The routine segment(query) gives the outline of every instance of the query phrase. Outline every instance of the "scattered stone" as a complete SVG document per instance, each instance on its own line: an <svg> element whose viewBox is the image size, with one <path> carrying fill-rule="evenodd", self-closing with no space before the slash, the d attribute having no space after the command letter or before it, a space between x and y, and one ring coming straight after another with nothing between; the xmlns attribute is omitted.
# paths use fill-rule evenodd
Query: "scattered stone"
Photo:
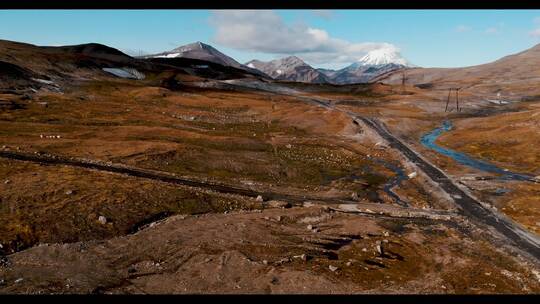
<svg viewBox="0 0 540 304"><path fill-rule="evenodd" d="M306 201L305 203L304 201L302 206L305 207L311 207L315 205L313 202Z"/></svg>
<svg viewBox="0 0 540 304"><path fill-rule="evenodd" d="M268 261L267 260L263 260L262 262L264 265L268 265Z"/></svg>
<svg viewBox="0 0 540 304"><path fill-rule="evenodd" d="M68 190L64 193L67 195L69 195L73 194L73 190Z"/></svg>
<svg viewBox="0 0 540 304"><path fill-rule="evenodd" d="M276 220L279 222L282 220L281 216L277 216Z"/></svg>
<svg viewBox="0 0 540 304"><path fill-rule="evenodd" d="M203 261L206 263L210 262L212 260L209 258L207 258Z"/></svg>
<svg viewBox="0 0 540 304"><path fill-rule="evenodd" d="M107 218L104 216L99 216L98 219L99 222L104 225L105 224L107 223Z"/></svg>
<svg viewBox="0 0 540 304"><path fill-rule="evenodd" d="M375 212L369 209L365 209L364 212L366 213L370 213L371 214L375 213Z"/></svg>
<svg viewBox="0 0 540 304"><path fill-rule="evenodd" d="M9 184L11 181L8 179L7 178L4 182L4 184Z"/></svg>
<svg viewBox="0 0 540 304"><path fill-rule="evenodd" d="M346 266L351 266L352 265L352 261L351 263L350 261L346 263Z"/></svg>
<svg viewBox="0 0 540 304"><path fill-rule="evenodd" d="M4 146L3 144L2 149L7 149L8 148L5 144Z"/></svg>
<svg viewBox="0 0 540 304"><path fill-rule="evenodd" d="M256 199L256 201L261 202L263 202L263 197L260 195L258 195Z"/></svg>
<svg viewBox="0 0 540 304"><path fill-rule="evenodd" d="M293 256L293 258L298 258L304 261L307 261L307 255L305 254L300 254L302 255Z"/></svg>
<svg viewBox="0 0 540 304"><path fill-rule="evenodd" d="M292 147L292 145L291 144L287 144L286 147L287 149L291 149Z"/></svg>
<svg viewBox="0 0 540 304"><path fill-rule="evenodd" d="M265 216L264 218L265 220L269 220L271 219L267 216Z"/></svg>
<svg viewBox="0 0 540 304"><path fill-rule="evenodd" d="M417 176L417 172L413 172L409 174L408 173L408 177L411 179Z"/></svg>
<svg viewBox="0 0 540 304"><path fill-rule="evenodd" d="M376 251L380 254L382 254L382 247L380 245L376 245Z"/></svg>
<svg viewBox="0 0 540 304"><path fill-rule="evenodd" d="M311 225L307 225L307 230L312 230L313 228L314 227L310 224Z"/></svg>
<svg viewBox="0 0 540 304"><path fill-rule="evenodd" d="M268 206L274 208L290 208L291 206L291 204L287 202L275 200L273 200L268 202ZM262 197L261 200L262 202Z"/></svg>
<svg viewBox="0 0 540 304"><path fill-rule="evenodd" d="M358 200L358 194L355 192L354 191L351 195L351 198L354 200Z"/></svg>
<svg viewBox="0 0 540 304"><path fill-rule="evenodd" d="M6 284L4 279L1 279L0 282L0 286L4 286Z"/></svg>
<svg viewBox="0 0 540 304"><path fill-rule="evenodd" d="M389 237L389 232L388 231L384 231L383 234L385 237Z"/></svg>
<svg viewBox="0 0 540 304"><path fill-rule="evenodd" d="M19 278L15 280L14 283L19 283L23 281L25 279L21 278Z"/></svg>
<svg viewBox="0 0 540 304"><path fill-rule="evenodd" d="M486 272L485 274L486 276L490 276L491 274L491 272Z"/></svg>
<svg viewBox="0 0 540 304"><path fill-rule="evenodd" d="M362 252L367 252L367 248L362 248Z"/></svg>
<svg viewBox="0 0 540 304"><path fill-rule="evenodd" d="M338 267L331 265L329 265L329 267L330 271L334 272L339 269L338 268Z"/></svg>

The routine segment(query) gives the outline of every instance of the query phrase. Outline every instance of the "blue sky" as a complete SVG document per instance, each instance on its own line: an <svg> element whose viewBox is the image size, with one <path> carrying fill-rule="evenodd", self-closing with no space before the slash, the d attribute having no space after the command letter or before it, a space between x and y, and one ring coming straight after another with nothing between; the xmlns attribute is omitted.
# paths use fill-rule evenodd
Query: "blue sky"
<svg viewBox="0 0 540 304"><path fill-rule="evenodd" d="M358 59L369 50L384 47L397 47L404 57L414 64L426 67L456 67L486 63L507 55L521 51L540 43L540 10L339 10L323 11L301 10L252 11L160 10L0 10L0 39L12 40L41 45L60 45L99 42L135 54L140 50L146 53L157 53L196 41L206 42L243 63L255 58L267 60L293 54L305 59L309 63L317 67L339 68Z"/></svg>

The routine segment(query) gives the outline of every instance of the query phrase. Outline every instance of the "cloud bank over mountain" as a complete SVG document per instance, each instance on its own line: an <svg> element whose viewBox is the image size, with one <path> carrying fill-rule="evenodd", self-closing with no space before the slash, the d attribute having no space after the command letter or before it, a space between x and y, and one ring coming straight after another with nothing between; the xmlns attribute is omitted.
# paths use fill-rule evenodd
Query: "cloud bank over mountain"
<svg viewBox="0 0 540 304"><path fill-rule="evenodd" d="M245 10L224 10L211 12L210 23L216 30L214 42L224 46L241 50L283 55L298 55L311 64L333 64L348 63L356 61L363 57L368 51L382 49L400 50L392 44L383 42L353 42L333 37L323 29L315 28L308 25L299 23L293 24L287 24L279 15L272 11L260 10L255 11Z"/></svg>

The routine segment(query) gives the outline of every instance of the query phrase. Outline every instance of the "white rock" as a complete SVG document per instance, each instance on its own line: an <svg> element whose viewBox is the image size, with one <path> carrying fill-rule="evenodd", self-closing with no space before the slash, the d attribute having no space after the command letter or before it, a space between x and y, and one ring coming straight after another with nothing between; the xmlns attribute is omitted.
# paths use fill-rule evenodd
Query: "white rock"
<svg viewBox="0 0 540 304"><path fill-rule="evenodd" d="M102 224L106 224L107 222L107 220L105 216L99 216L98 221Z"/></svg>
<svg viewBox="0 0 540 304"><path fill-rule="evenodd" d="M380 254L382 254L382 249L380 245L376 245L376 251Z"/></svg>
<svg viewBox="0 0 540 304"><path fill-rule="evenodd" d="M331 265L329 265L329 267L330 271L334 272L339 269L338 268L338 267Z"/></svg>
<svg viewBox="0 0 540 304"><path fill-rule="evenodd" d="M417 172L413 172L409 174L408 175L408 176L410 179L416 177L417 176Z"/></svg>
<svg viewBox="0 0 540 304"><path fill-rule="evenodd" d="M314 229L312 228L314 227L310 224L311 225L307 225L307 229L310 230Z"/></svg>
<svg viewBox="0 0 540 304"><path fill-rule="evenodd" d="M258 195L256 199L256 201L261 202L263 201L263 197L260 195Z"/></svg>
<svg viewBox="0 0 540 304"><path fill-rule="evenodd" d="M23 281L25 279L21 278L19 278L15 280L14 283L19 283Z"/></svg>
<svg viewBox="0 0 540 304"><path fill-rule="evenodd" d="M315 205L314 203L307 201L305 202L303 202L303 207L311 207Z"/></svg>

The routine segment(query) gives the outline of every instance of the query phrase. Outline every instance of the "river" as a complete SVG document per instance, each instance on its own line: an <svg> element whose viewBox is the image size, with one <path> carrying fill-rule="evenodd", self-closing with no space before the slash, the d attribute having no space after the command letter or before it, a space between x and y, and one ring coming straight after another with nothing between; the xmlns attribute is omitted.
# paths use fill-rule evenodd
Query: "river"
<svg viewBox="0 0 540 304"><path fill-rule="evenodd" d="M438 137L444 133L450 131L453 127L451 121L444 121L441 127L439 127L422 136L421 141L422 145L439 153L450 157L460 164L486 172L493 173L500 175L500 179L507 180L530 181L534 179L532 176L527 175L510 171L506 169L503 169L493 164L480 160L475 159L463 153L459 152L440 146L435 143Z"/></svg>

